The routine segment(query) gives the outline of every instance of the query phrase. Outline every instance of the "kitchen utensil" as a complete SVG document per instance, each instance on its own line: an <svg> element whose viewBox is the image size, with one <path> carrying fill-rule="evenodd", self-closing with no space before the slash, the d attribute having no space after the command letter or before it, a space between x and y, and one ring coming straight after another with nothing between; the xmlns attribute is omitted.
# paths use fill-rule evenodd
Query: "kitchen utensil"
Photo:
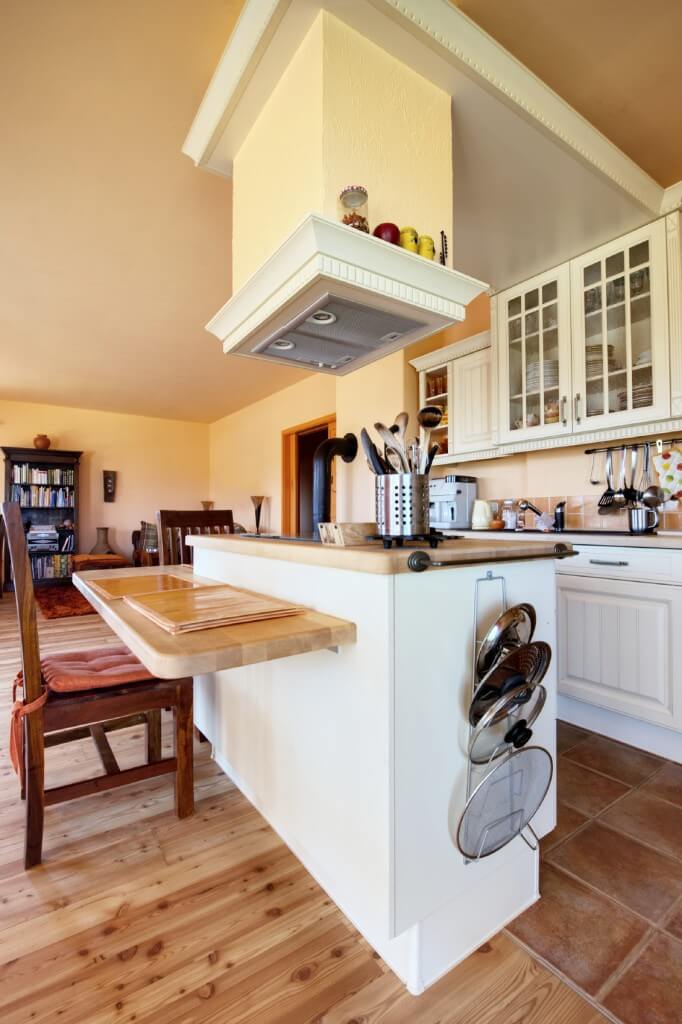
<svg viewBox="0 0 682 1024"><path fill-rule="evenodd" d="M629 531L633 534L643 534L652 532L658 526L659 520L657 509L652 507L632 506L628 510L628 517Z"/></svg>
<svg viewBox="0 0 682 1024"><path fill-rule="evenodd" d="M392 450L396 452L400 460L403 472L410 473L410 468L406 451L397 436L392 433L381 421L374 424L375 429L386 446L387 452Z"/></svg>
<svg viewBox="0 0 682 1024"><path fill-rule="evenodd" d="M624 446L621 451L621 461L618 488L613 497L613 504L619 509L625 508L627 502L627 498L625 493L626 487L627 455L627 448Z"/></svg>
<svg viewBox="0 0 682 1024"><path fill-rule="evenodd" d="M440 445L436 441L431 447L428 452L425 463L423 467L423 471L426 475L429 473L436 455L440 449Z"/></svg>
<svg viewBox="0 0 682 1024"><path fill-rule="evenodd" d="M613 504L615 493L613 486L613 454L610 449L606 451L605 464L606 489L599 500L598 505L599 514L605 514L611 511L611 507Z"/></svg>
<svg viewBox="0 0 682 1024"><path fill-rule="evenodd" d="M489 671L484 675L475 691L469 710L469 721L472 726L476 725L482 716L502 695L513 687L525 686L526 696L519 695L519 704L529 699L533 689L542 682L551 661L551 648L543 641L535 641L512 649L498 658Z"/></svg>
<svg viewBox="0 0 682 1024"><path fill-rule="evenodd" d="M427 534L429 530L429 477L423 474L403 473L375 477L375 502L377 531L380 535L388 537L402 537Z"/></svg>
<svg viewBox="0 0 682 1024"><path fill-rule="evenodd" d="M422 431L420 439L422 450L428 450L430 446L430 437L431 431L439 426L443 417L443 411L442 407L435 405L426 406L419 410L417 419Z"/></svg>
<svg viewBox="0 0 682 1024"><path fill-rule="evenodd" d="M646 443L644 451L644 469L640 483L641 499L642 504L650 508L656 508L664 501L664 492L659 486L653 483L651 472L651 443Z"/></svg>
<svg viewBox="0 0 682 1024"><path fill-rule="evenodd" d="M639 460L639 446L633 445L630 450L630 476L629 481L624 490L627 506L630 507L640 499L640 492L636 489L635 485Z"/></svg>
<svg viewBox="0 0 682 1024"><path fill-rule="evenodd" d="M360 433L361 444L369 465L374 473L380 475L384 473L384 469L378 452L376 446L372 441L366 429L363 427Z"/></svg>
<svg viewBox="0 0 682 1024"><path fill-rule="evenodd" d="M536 627L536 615L534 607L528 603L521 603L510 608L499 616L488 630L481 644L477 658L476 667L477 676L479 680L483 678L499 658L514 648L530 643Z"/></svg>
<svg viewBox="0 0 682 1024"><path fill-rule="evenodd" d="M423 471L422 465L423 459L422 452L418 441L416 439L410 444L409 453L409 461L413 473L422 473Z"/></svg>
<svg viewBox="0 0 682 1024"><path fill-rule="evenodd" d="M597 452L593 452L592 459L592 463L589 480L590 484L595 485L599 484L600 480L595 478L595 473Z"/></svg>
<svg viewBox="0 0 682 1024"><path fill-rule="evenodd" d="M534 746L513 752L499 762L475 788L468 799L458 827L456 839L459 850L468 860L476 860L491 855L505 846L528 827L548 792L553 774L552 758L544 748Z"/></svg>
<svg viewBox="0 0 682 1024"><path fill-rule="evenodd" d="M403 411L398 414L395 419L394 426L397 427L397 436L403 448L407 449L407 439L406 435L409 418L407 413Z"/></svg>
<svg viewBox="0 0 682 1024"><path fill-rule="evenodd" d="M533 690L529 699L520 706L518 698L517 688L513 688L495 702L481 718L471 733L468 751L470 760L477 765L485 765L507 752L512 747L519 749L527 744L532 736L532 726L544 707L547 694L544 686L540 685Z"/></svg>

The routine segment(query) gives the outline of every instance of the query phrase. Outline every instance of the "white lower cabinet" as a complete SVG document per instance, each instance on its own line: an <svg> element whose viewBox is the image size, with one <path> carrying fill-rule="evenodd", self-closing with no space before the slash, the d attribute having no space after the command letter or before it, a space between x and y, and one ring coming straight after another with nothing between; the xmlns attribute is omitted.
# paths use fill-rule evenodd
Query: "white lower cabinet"
<svg viewBox="0 0 682 1024"><path fill-rule="evenodd" d="M559 693L657 725L682 730L682 587L620 579L561 574L557 575L558 605L558 683Z"/></svg>

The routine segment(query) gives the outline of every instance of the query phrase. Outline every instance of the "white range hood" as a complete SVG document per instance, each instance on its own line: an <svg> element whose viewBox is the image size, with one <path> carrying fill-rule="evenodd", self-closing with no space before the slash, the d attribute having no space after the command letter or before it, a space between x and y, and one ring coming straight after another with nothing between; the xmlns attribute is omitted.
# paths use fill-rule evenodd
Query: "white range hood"
<svg viewBox="0 0 682 1024"><path fill-rule="evenodd" d="M488 288L487 284L345 225L311 213L206 326L222 341L224 352L273 361L281 364L342 375L464 319L466 305Z"/></svg>

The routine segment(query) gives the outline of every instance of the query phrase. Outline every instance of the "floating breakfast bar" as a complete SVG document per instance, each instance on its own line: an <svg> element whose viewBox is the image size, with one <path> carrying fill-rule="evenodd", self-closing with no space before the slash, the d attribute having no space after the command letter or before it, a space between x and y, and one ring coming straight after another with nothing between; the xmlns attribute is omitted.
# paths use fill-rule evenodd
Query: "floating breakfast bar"
<svg viewBox="0 0 682 1024"><path fill-rule="evenodd" d="M538 851L523 833L489 856L467 857L462 853L458 828L473 785L469 754L475 612L479 639L504 607L524 602L535 609L534 639L555 645L554 543L475 540L450 540L430 555L447 566L414 573L408 566L409 550L371 546L340 548L298 541L230 536L191 537L195 567L123 570L114 574L171 573L209 585L224 583L304 606L302 613L285 618L170 635L119 598L104 596L97 584L114 573L83 573L74 580L109 624L151 671L164 676L195 675L195 723L213 744L214 757L413 994L422 991L538 898ZM546 695L527 750L538 747L550 763L555 757L556 679L551 665L543 681ZM555 787L548 782L531 828L538 837L555 827ZM504 785L515 789L514 775L508 773Z"/></svg>

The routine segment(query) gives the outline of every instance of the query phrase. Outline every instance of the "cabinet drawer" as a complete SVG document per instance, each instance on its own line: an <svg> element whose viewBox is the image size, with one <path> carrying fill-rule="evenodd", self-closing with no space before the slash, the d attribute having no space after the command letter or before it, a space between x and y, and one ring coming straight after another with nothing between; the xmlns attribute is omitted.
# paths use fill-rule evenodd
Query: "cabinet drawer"
<svg viewBox="0 0 682 1024"><path fill-rule="evenodd" d="M573 698L672 729L682 729L682 688L680 684L680 666L682 662L682 588L629 580L592 579L566 574L557 577L558 639L558 684L560 692Z"/></svg>
<svg viewBox="0 0 682 1024"><path fill-rule="evenodd" d="M661 582L682 585L682 550L589 545L576 548L578 555L557 563L558 574L589 576L614 579L626 579Z"/></svg>

